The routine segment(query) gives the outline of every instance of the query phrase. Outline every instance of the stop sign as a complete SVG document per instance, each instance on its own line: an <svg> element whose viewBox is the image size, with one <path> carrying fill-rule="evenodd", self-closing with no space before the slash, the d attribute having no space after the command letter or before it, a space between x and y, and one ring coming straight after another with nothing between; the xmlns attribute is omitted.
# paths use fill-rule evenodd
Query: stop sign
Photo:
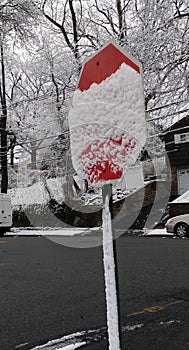
<svg viewBox="0 0 189 350"><path fill-rule="evenodd" d="M82 69L78 85L73 97L73 105L69 113L70 135L73 165L77 173L85 176L92 184L97 183L107 182L121 178L126 167L133 165L145 142L146 133L143 89L142 76L142 66L140 62L127 53L122 50L116 43L110 42L102 48L85 63Z"/></svg>
<svg viewBox="0 0 189 350"><path fill-rule="evenodd" d="M115 43L109 43L85 63L82 69L78 85L78 87L81 91L89 89L92 84L95 83L99 84L108 77L117 71L121 64L124 63L131 67L139 73L141 72L142 67L141 63L132 57L127 53L123 53L121 48L118 48Z"/></svg>

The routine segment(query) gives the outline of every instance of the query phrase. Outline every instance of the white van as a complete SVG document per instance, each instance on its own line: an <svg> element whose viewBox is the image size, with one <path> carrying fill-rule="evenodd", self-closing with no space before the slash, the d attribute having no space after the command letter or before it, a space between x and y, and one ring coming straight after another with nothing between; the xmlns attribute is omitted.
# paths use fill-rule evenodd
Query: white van
<svg viewBox="0 0 189 350"><path fill-rule="evenodd" d="M12 213L11 200L9 195L8 194L0 193L0 236L1 236L7 231L9 231L12 225Z"/></svg>

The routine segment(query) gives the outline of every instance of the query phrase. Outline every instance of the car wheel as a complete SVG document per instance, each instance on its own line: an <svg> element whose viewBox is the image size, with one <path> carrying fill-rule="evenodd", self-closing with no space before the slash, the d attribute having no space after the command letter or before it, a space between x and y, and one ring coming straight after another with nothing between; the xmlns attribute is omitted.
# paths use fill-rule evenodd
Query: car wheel
<svg viewBox="0 0 189 350"><path fill-rule="evenodd" d="M189 228L187 224L185 223L181 223L183 222L179 223L175 226L175 234L180 238L187 237L189 234Z"/></svg>

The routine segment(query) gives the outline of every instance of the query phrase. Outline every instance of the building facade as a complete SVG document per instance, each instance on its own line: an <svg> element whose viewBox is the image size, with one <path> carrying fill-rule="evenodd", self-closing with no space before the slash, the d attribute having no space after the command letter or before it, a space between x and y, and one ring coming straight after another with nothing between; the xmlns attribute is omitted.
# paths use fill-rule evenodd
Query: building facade
<svg viewBox="0 0 189 350"><path fill-rule="evenodd" d="M189 116L186 116L179 121L174 124L168 129L163 133L163 139L165 142L165 147L170 164L171 168L171 178L172 184L171 197L176 197L181 195L189 189Z"/></svg>

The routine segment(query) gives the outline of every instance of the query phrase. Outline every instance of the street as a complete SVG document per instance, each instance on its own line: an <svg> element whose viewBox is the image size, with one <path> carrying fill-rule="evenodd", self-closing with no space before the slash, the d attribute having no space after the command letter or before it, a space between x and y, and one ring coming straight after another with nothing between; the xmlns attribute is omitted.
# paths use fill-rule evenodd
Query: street
<svg viewBox="0 0 189 350"><path fill-rule="evenodd" d="M86 331L78 336L78 342L85 344L82 348L93 350L108 349L106 326L106 317L102 253L102 247L83 249L70 248L59 245L43 237L11 237L5 236L0 239L0 343L0 349L5 350L21 349L28 350L52 340L76 333ZM117 240L117 252L118 258L120 302L122 334L122 349L137 350L147 349L154 350L185 349L189 349L188 320L189 283L188 262L189 240L157 237L150 238L124 235ZM74 341L74 336L69 337Z"/></svg>

